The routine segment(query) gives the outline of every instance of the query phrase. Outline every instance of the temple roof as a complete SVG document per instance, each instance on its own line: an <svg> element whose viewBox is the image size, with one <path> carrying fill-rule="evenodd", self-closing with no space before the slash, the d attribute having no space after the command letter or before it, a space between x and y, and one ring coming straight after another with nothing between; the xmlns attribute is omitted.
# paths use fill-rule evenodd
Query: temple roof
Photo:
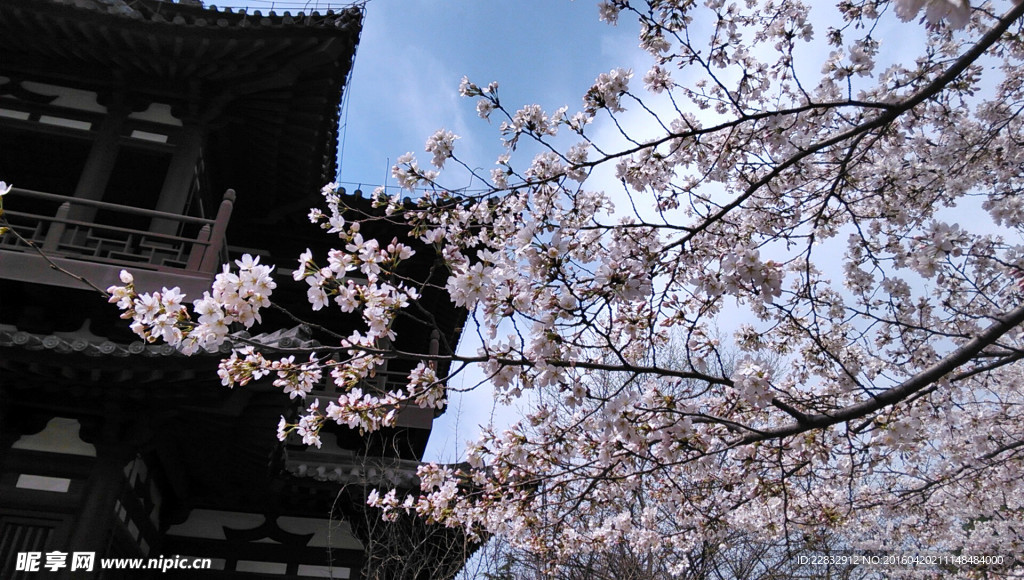
<svg viewBox="0 0 1024 580"><path fill-rule="evenodd" d="M272 11L265 14L258 10L250 12L245 9L219 8L211 3L204 3L197 0L33 0L60 6L64 6L127 18L137 21L169 22L176 25L199 26L215 25L220 27L231 26L289 26L297 24L303 26L336 26L338 19L356 3L336 2L332 4L345 6L342 10L327 9L322 13L316 10L310 12L300 11L294 14L287 11L280 13Z"/></svg>
<svg viewBox="0 0 1024 580"><path fill-rule="evenodd" d="M0 72L14 82L0 86L0 94L14 90L22 79L39 79L107 94L115 90L126 90L140 100L167 101L177 116L197 119L208 124L207 163L215 189L234 188L240 196L236 212L262 215L284 199L301 197L335 178L339 108L361 30L362 10L354 7L337 12L284 14L247 13L152 0L2 0L0 8Z"/></svg>

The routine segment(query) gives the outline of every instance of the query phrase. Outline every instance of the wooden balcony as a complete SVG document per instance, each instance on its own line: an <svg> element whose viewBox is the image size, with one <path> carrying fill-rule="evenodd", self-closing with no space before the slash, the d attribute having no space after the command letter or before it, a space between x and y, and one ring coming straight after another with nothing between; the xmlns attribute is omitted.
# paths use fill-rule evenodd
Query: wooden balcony
<svg viewBox="0 0 1024 580"><path fill-rule="evenodd" d="M235 196L233 189L226 192L214 219L174 214L23 189L15 188L4 199L4 214L9 226L18 236L8 233L0 237L0 279L88 289L90 286L58 270L55 266L82 277L101 289L118 283L120 269L127 269L133 273L139 291L150 291L177 286L193 297L208 289L221 264L228 260L225 235Z"/></svg>

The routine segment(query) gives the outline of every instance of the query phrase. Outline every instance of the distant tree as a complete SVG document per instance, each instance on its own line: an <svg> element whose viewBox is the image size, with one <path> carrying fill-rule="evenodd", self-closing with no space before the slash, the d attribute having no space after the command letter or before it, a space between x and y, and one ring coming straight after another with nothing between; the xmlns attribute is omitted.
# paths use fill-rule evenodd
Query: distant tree
<svg viewBox="0 0 1024 580"><path fill-rule="evenodd" d="M468 540L459 528L452 528L436 523L429 523L412 513L393 513L385 517L381 509L355 502L344 516L364 545L365 558L359 578L366 580L446 580L456 576L466 561L479 546L478 542ZM362 488L348 492L359 494Z"/></svg>
<svg viewBox="0 0 1024 580"><path fill-rule="evenodd" d="M408 226L413 236L435 247L453 303L468 310L481 345L479 352L445 355L395 350L392 323L398 315L430 320L416 282L402 277L400 265L413 251L403 240L365 240L355 219L331 187L326 190L327 209L311 216L340 241L330 255L301 255L295 278L308 284L311 307L360 312L366 327L345 331L328 348L348 353L339 361L319 349L269 361L255 347L239 350L220 367L225 384L234 385L271 372L284 389L302 395L324 371L349 392L323 410L312 406L297 424L281 423L282 436L294 429L313 445L325 420L371 431L393 421L396 404L444 407L446 376L437 376L433 363L444 357L455 375L471 364L482 368L500 401L524 400L531 408L522 421L505 430L488 429L468 453L469 468L423 466L420 497L376 494L372 504L481 534L490 532L560 563L579 553L691 554L737 537L784 542L794 527L841 530L853 550L930 551L959 559L930 567L937 574L1022 573L1024 412L1021 281L1024 277L1024 115L1024 4L999 1L969 7L967 0L844 0L831 7L787 1L608 0L600 4L600 17L612 24L638 20L640 43L654 59L639 88L628 68L600 74L578 110L506 109L495 84L461 83L482 117L496 123L506 150L489 176L479 173L454 154L455 134L441 130L426 141L432 170L409 154L399 158L392 174L413 201L377 192L381 215ZM246 258L188 312L178 292L137 295L129 278L111 293L142 336L169 341L189 353L221 342L232 324L253 325L275 286L268 267ZM389 357L419 360L406 389L384 393L359 390L359 384ZM743 357L729 370L710 331L721 317L745 322L729 339ZM682 366L664 365L657 352L673 330L687 337ZM628 376L611 392L595 392L595 370ZM446 189L449 172L487 184L478 190ZM670 573L686 575L689 561L668 561ZM624 507L641 487L644 504ZM602 175L615 175L606 191L597 190ZM599 127L612 128L614 138L598 139Z"/></svg>
<svg viewBox="0 0 1024 580"><path fill-rule="evenodd" d="M653 550L638 554L629 544L621 543L597 553L582 552L554 561L546 559L543 554L513 547L501 539L496 539L482 550L480 560L475 566L471 562L459 578L495 580L536 580L553 577L565 580L658 580L666 578L685 580L732 580L829 578L833 580L861 580L882 578L881 570L849 563L832 562L819 564L814 560L836 555L843 544L834 538L809 538L789 546L783 543L767 541L753 534L730 537L727 543L714 545L707 543L687 553L658 553ZM681 562L686 567L678 569Z"/></svg>

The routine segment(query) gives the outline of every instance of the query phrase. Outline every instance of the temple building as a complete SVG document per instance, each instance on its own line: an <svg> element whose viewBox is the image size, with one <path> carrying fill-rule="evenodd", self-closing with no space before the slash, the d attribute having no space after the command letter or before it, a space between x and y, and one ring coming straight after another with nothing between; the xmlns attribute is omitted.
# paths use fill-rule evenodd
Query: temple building
<svg viewBox="0 0 1024 580"><path fill-rule="evenodd" d="M217 364L231 349L185 357L169 345L141 343L98 290L117 283L121 268L133 272L139 292L177 286L192 299L201 296L223 264L247 252L277 266L275 302L300 315L309 314L304 285L288 276L305 247L323 256L332 241L306 219L309 208L320 204L320 187L335 178L339 108L360 35L361 8L289 14L219 10L192 0L1 0L0 5L0 179L15 186L3 199L4 218L12 231L0 237L0 578L446 578L456 573L466 553L457 534L406 521L387 526L364 506L370 489L412 489L436 413L418 408L401 408L396 427L366 436L337 425L324 432L322 449L276 440L276 424L300 404L267 383L229 389L216 377ZM434 323L405 319L397 330L402 351L429 353L453 352L464 317L439 290L425 293L423 303ZM268 311L263 325L233 336L267 349L330 349L316 325L345 330L355 318L321 310L314 326ZM422 280L437 276L429 248L422 247L404 274ZM414 362L393 361L368 390L402 383ZM388 240L404 232L383 220L362 233ZM345 195L350 206L373 213L368 201L357 192ZM139 569L100 565L111 558L138 559ZM329 383L313 393L324 400L337 396ZM210 569L187 569L195 562L208 562Z"/></svg>

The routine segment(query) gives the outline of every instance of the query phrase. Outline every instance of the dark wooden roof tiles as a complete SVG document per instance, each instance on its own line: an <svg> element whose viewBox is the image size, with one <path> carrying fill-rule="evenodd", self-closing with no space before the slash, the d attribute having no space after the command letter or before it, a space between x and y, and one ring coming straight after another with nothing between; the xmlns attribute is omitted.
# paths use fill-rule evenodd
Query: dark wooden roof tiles
<svg viewBox="0 0 1024 580"><path fill-rule="evenodd" d="M18 348L30 351L51 351L58 354L73 354L77 353L97 357L124 357L135 356L158 357L182 356L178 350L165 343L148 344L141 341L126 343L114 342L82 330L71 333L63 333L43 335L30 332L8 325L0 325L0 347ZM273 348L316 348L322 345L310 337L309 328L302 326L298 326L269 333L251 335L243 331L230 334L228 340L217 351L208 353L219 357L230 353L233 347L240 347L254 342L266 347L266 352L273 352Z"/></svg>
<svg viewBox="0 0 1024 580"><path fill-rule="evenodd" d="M219 8L215 5L204 6L200 3L163 1L159 0L136 0L130 3L123 0L33 0L37 2L48 2L52 4L117 16L137 21L148 21L158 23L168 23L179 26L228 28L233 27L286 27L291 26L344 28L353 25L353 12L359 12L360 8L356 4L346 5L340 10L313 11L309 12L300 11L292 15L291 11L262 13L259 9L251 12L245 9Z"/></svg>

